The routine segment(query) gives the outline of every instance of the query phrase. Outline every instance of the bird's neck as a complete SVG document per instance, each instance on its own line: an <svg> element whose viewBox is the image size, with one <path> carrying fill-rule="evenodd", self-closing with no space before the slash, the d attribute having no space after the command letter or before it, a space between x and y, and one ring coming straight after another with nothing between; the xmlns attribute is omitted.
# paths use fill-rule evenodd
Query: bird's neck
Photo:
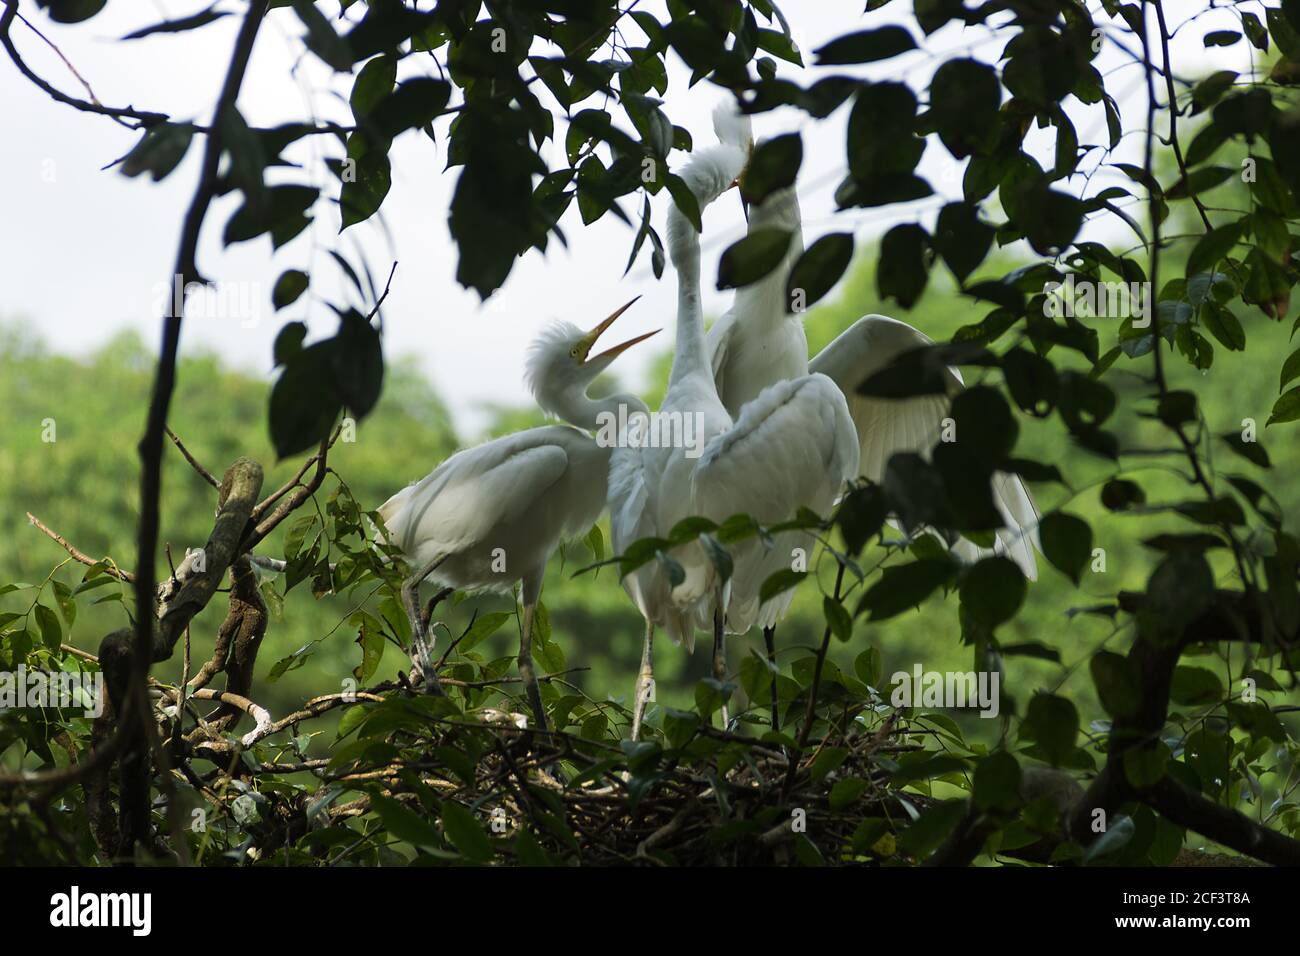
<svg viewBox="0 0 1300 956"><path fill-rule="evenodd" d="M760 280L736 290L735 311L748 323L755 334L775 334L787 321L802 327L803 304L797 297L801 290L791 290L792 298L787 300L787 282L794 265L804 250L799 203L795 187L788 187L774 193L761 203L751 208L747 232L751 235L761 230L779 230L790 234L790 242L783 263Z"/></svg>
<svg viewBox="0 0 1300 956"><path fill-rule="evenodd" d="M678 280L678 302L675 349L670 374L670 385L694 376L707 375L711 380L711 371L704 333L700 286L700 256L698 235L692 228L690 237L682 243L678 259L674 262Z"/></svg>
<svg viewBox="0 0 1300 956"><path fill-rule="evenodd" d="M548 409L570 424L588 431L597 432L612 425L616 428L634 414L648 412L647 405L636 396L625 394L617 394L598 399L592 399L581 389L576 388L558 393L552 401L547 403Z"/></svg>

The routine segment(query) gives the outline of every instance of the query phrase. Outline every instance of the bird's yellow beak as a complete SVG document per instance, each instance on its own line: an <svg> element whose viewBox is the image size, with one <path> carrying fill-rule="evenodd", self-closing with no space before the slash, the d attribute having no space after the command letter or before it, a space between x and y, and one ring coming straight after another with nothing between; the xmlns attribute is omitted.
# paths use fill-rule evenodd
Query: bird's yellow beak
<svg viewBox="0 0 1300 956"><path fill-rule="evenodd" d="M656 334L660 329L636 337L613 347L595 356L588 358L588 354L599 338L614 322L618 318L638 300L638 296L618 309L602 321L579 341L577 356L580 362L594 361L598 359L611 359L632 346Z"/></svg>

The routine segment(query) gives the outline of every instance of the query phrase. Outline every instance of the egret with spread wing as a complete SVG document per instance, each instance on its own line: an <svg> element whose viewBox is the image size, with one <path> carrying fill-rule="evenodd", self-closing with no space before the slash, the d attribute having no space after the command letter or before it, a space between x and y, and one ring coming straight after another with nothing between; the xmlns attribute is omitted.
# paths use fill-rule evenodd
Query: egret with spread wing
<svg viewBox="0 0 1300 956"><path fill-rule="evenodd" d="M532 627L546 563L562 539L583 533L597 520L605 504L611 448L592 437L611 413L616 421L620 408L644 411L646 407L637 397L619 394L595 401L585 394L592 381L623 351L655 333L639 336L594 356L589 354L600 335L633 303L628 303L587 333L564 321L551 326L532 344L527 362L528 383L541 408L570 424L539 427L508 435L456 453L423 479L398 492L378 509L392 543L417 570L403 583L403 601L413 627L414 657L431 692L440 692L419 607L418 586L427 577L454 589L507 591L520 581L523 615L518 665L537 724L544 730L547 725L531 657Z"/></svg>
<svg viewBox="0 0 1300 956"><path fill-rule="evenodd" d="M874 314L862 317L810 361L801 315L789 311L785 286L791 269L803 248L800 207L795 186L773 192L749 211L749 231L776 229L790 232L790 250L778 268L738 293L734 307L709 330L708 346L717 390L726 408L734 414L772 383L818 371L831 379L845 395L860 444L860 476L881 483L889 458L901 451L928 455L938 440L953 395L964 387L959 371L949 367L946 377L947 394L900 399L873 398L858 394L858 386L903 353L933 343L924 333L904 322ZM1037 509L1019 476L996 472L992 484L993 500L1006 526L997 530L995 551L1013 558L1029 579L1036 579ZM725 119L727 107L714 114L717 133L739 147L748 147L746 126ZM988 552L961 538L953 550L968 561Z"/></svg>

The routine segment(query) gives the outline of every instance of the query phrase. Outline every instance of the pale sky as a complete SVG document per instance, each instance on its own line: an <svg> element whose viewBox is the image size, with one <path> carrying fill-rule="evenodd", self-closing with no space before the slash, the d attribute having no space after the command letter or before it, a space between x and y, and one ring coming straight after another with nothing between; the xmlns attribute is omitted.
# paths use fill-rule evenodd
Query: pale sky
<svg viewBox="0 0 1300 956"><path fill-rule="evenodd" d="M312 227L272 256L268 237L222 249L221 231L238 201L230 196L214 203L202 235L199 260L201 271L237 292L220 314L186 318L182 350L213 349L241 368L270 377L274 334L289 319L305 320L314 336L332 334L337 322L321 296L341 299L346 284L326 253L333 247L355 262L363 249L380 287L394 258L401 261L383 312L387 354L416 354L465 434L471 437L486 423L485 405L525 403L521 364L527 343L543 324L560 316L586 327L638 293L644 297L619 323L626 337L663 326L654 348L669 345L676 299L671 268L656 282L646 248L628 276L622 275L635 233L611 214L584 228L573 203L562 222L569 246L552 241L545 255L533 250L517 263L504 287L484 303L454 282L456 259L445 218L458 170L445 172L445 144L408 131L392 147L393 185L378 217L338 235L338 206L321 201ZM202 142L197 136L181 166L161 184L100 169L132 148L139 134L100 117L54 103L5 61L0 63L8 135L0 156L5 229L0 230L0 318L35 323L53 348L76 355L95 348L122 328L137 328L152 345L159 337L159 288L172 269L181 217L196 182ZM110 4L104 13L77 27L53 24L30 3L23 10L67 55L101 100L208 122L240 17L230 16L200 30L117 43L116 38L146 25L196 12L207 2L140 0ZM890 24L906 25L924 50L863 67L797 68L781 61L778 74L805 85L832 71L877 79L902 79L923 95L937 54L961 50L992 63L1002 51L984 29L950 26L925 39L912 19L910 4L896 3L862 16L863 0L787 0L784 10L807 63L818 46L841 33ZM238 106L250 125L267 126L310 118L351 123L346 97L351 77L335 78L312 54L300 59L302 27L291 9L275 10L260 34ZM860 246L878 238L892 222L915 218L918 204L832 215L834 187L843 176L846 105L822 123L789 109L755 117L758 137L801 129L805 156L799 183L807 242L828 231L854 230ZM1237 24L1226 9L1200 19L1175 36L1174 60L1183 76L1249 66L1247 44L1203 50L1202 35ZM714 141L709 115L724 93L706 82L689 89L687 68L671 53L665 112L703 145ZM724 311L730 294L712 292L718 253L744 232L739 202L722 200L707 212L704 224L706 315ZM1130 129L1139 126L1146 107L1141 71L1108 46L1096 62ZM29 65L60 88L83 98L86 92L54 53L17 21L10 32ZM959 167L936 141L928 146L920 171L940 195L919 204L930 221L944 200L960 197ZM313 290L279 314L270 309L270 287L286 267L312 272ZM1101 107L1070 107L1082 144L1106 140ZM636 388L655 349L645 346L626 353L613 369ZM339 156L336 140L316 136L298 144L302 161L324 147ZM1033 133L1030 142L1050 161L1051 134ZM654 221L662 236L667 191L654 201ZM275 170L271 182L304 181L302 170ZM1124 144L1121 158L1139 162L1140 136ZM429 69L427 58L411 57L403 70ZM640 211L635 194L622 200L630 218ZM639 5L665 20L662 2ZM307 163L318 185L326 185L322 169ZM1181 21L1175 4L1169 4L1172 27ZM680 166L686 155L675 151L669 161ZM641 40L628 20L631 43Z"/></svg>

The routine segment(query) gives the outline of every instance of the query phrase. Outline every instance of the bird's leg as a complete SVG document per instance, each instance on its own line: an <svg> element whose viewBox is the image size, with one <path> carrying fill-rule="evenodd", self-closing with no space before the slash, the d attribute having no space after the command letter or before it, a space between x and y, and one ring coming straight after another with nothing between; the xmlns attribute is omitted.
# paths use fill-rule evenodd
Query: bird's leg
<svg viewBox="0 0 1300 956"><path fill-rule="evenodd" d="M631 741L638 740L645 709L648 702L654 694L653 667L653 653L652 648L654 627L652 622L647 621L640 669L636 683Z"/></svg>
<svg viewBox="0 0 1300 956"><path fill-rule="evenodd" d="M525 686L527 698L536 719L538 728L543 731L548 731L548 724L535 673L531 650L532 630L536 603L527 603L524 607L518 666L519 672Z"/></svg>
<svg viewBox="0 0 1300 956"><path fill-rule="evenodd" d="M715 680L720 683L725 683L727 675L727 667L725 645L724 622L723 612L720 605L715 611L713 624L714 630L713 675ZM721 710L721 718L724 731L729 726L729 712L725 701Z"/></svg>
<svg viewBox="0 0 1300 956"><path fill-rule="evenodd" d="M772 679L770 689L771 727L774 732L779 730L779 705L777 684L775 679L777 666L774 638L775 632L775 626L763 628L763 634L766 646L768 661Z"/></svg>
<svg viewBox="0 0 1300 956"><path fill-rule="evenodd" d="M418 569L404 581L401 590L403 605L412 624L412 658L423 676L425 693L445 697L445 693L436 675L431 652L432 648L427 636L424 619L419 606L419 584L445 560L445 556L439 556Z"/></svg>

